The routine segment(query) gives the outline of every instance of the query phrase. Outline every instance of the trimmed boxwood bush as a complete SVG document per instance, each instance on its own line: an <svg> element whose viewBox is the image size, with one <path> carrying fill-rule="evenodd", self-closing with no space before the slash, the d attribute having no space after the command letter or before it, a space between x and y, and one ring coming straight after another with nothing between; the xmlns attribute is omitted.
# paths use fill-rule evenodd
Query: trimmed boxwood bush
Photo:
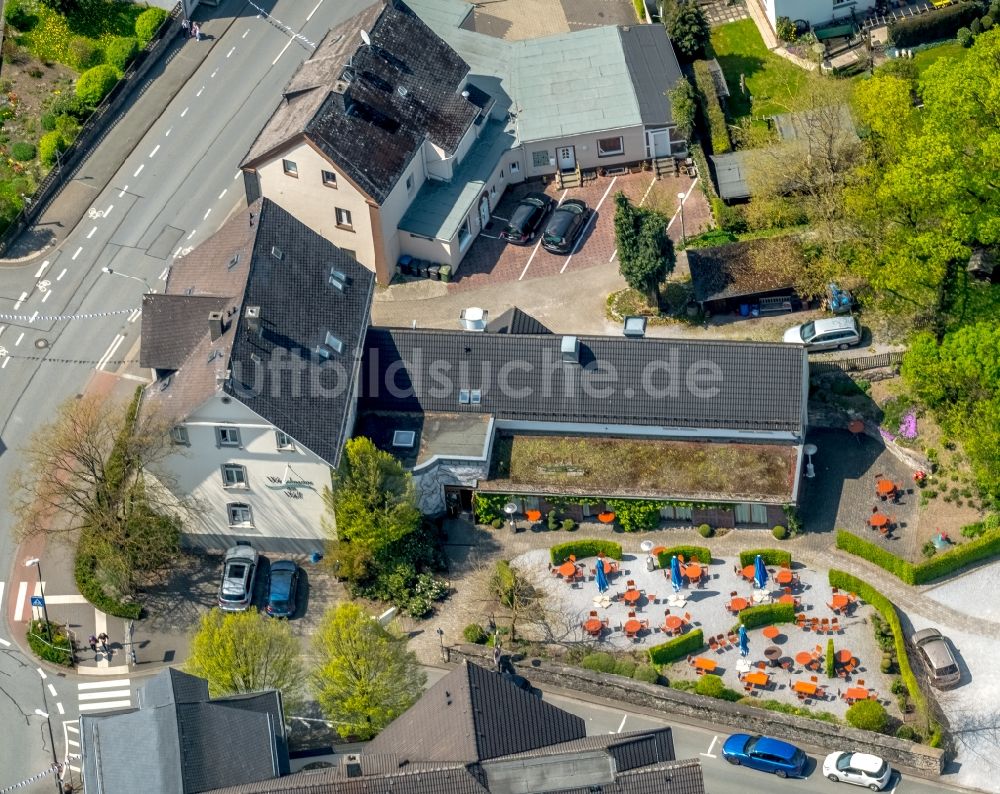
<svg viewBox="0 0 1000 794"><path fill-rule="evenodd" d="M971 25L972 21L978 18L981 12L980 3L962 3L944 8L931 13L908 17L889 26L889 39L898 47L909 47L923 43L953 38L960 28Z"/></svg>
<svg viewBox="0 0 1000 794"><path fill-rule="evenodd" d="M635 662L629 659L623 659L616 662L613 672L617 675L630 678L633 678L637 666Z"/></svg>
<svg viewBox="0 0 1000 794"><path fill-rule="evenodd" d="M611 541L596 539L579 539L556 545L550 548L550 560L553 565L560 565L568 560L571 554L578 559L584 559L590 557L596 557L601 551L606 556L616 560L621 560L623 555L621 544Z"/></svg>
<svg viewBox="0 0 1000 794"><path fill-rule="evenodd" d="M698 527L698 531L700 535L704 538L710 538L714 533L713 529L708 523L703 523Z"/></svg>
<svg viewBox="0 0 1000 794"><path fill-rule="evenodd" d="M835 650L833 638L829 638L827 644L825 663L825 672L827 677L832 679L836 677L835 666Z"/></svg>
<svg viewBox="0 0 1000 794"><path fill-rule="evenodd" d="M648 664L641 664L636 667L633 678L637 680L652 684L657 684L660 680L660 676L656 668Z"/></svg>
<svg viewBox="0 0 1000 794"><path fill-rule="evenodd" d="M888 717L883 705L875 700L862 700L850 706L845 715L846 722L856 728L881 733L885 732L888 722Z"/></svg>
<svg viewBox="0 0 1000 794"><path fill-rule="evenodd" d="M699 628L663 643L652 647L648 651L650 662L655 665L665 665L699 651L705 646L703 631Z"/></svg>
<svg viewBox="0 0 1000 794"><path fill-rule="evenodd" d="M765 565L778 566L785 564L790 565L792 560L792 556L790 552L778 549L755 549L741 552L739 557L740 561L740 567L742 568L755 563L755 558L760 555Z"/></svg>
<svg viewBox="0 0 1000 794"><path fill-rule="evenodd" d="M693 65L695 85L699 99L699 105L703 122L707 129L711 147L711 153L716 155L729 152L732 148L726 118L716 89L715 82L709 69L708 62L703 60L696 60Z"/></svg>
<svg viewBox="0 0 1000 794"><path fill-rule="evenodd" d="M577 525L574 519L570 518L564 518L561 523L561 529L564 531L572 531L576 529Z"/></svg>
<svg viewBox="0 0 1000 794"><path fill-rule="evenodd" d="M775 539L780 541L786 539L788 534L787 530L784 526L780 525L775 525L772 530L772 534Z"/></svg>
<svg viewBox="0 0 1000 794"><path fill-rule="evenodd" d="M699 563L706 565L710 564L712 559L711 551L706 547L702 547L685 545L667 548L658 554L658 563L660 567L669 570L672 556L683 556L685 563L689 562L696 558Z"/></svg>
<svg viewBox="0 0 1000 794"><path fill-rule="evenodd" d="M167 12L160 8L154 7L146 10L137 17L135 23L135 30L136 36L141 46L145 47L152 39L156 34L162 24L167 17Z"/></svg>
<svg viewBox="0 0 1000 794"><path fill-rule="evenodd" d="M474 644L485 644L490 635L481 624L473 623L466 626L463 631L464 639L468 642Z"/></svg>
<svg viewBox="0 0 1000 794"><path fill-rule="evenodd" d="M138 43L136 39L132 37L116 37L105 47L105 61L120 71L124 72L135 56L138 51Z"/></svg>
<svg viewBox="0 0 1000 794"><path fill-rule="evenodd" d="M34 654L41 659L62 666L69 667L73 666L73 653L71 639L63 626L50 621L47 628L45 620L31 620L27 634L27 639L29 646ZM48 631L51 631L52 642L50 644Z"/></svg>
<svg viewBox="0 0 1000 794"><path fill-rule="evenodd" d="M97 560L93 555L82 552L78 550L75 565L75 577L77 588L87 601L101 611L113 616L128 619L139 619L142 612L142 605L134 602L121 602L107 594L96 577Z"/></svg>
<svg viewBox="0 0 1000 794"><path fill-rule="evenodd" d="M105 62L104 52L99 46L87 38L76 36L71 39L68 46L68 52L70 63L76 70L82 72Z"/></svg>
<svg viewBox="0 0 1000 794"><path fill-rule="evenodd" d="M740 612L737 626L742 624L747 630L772 624L795 622L795 608L793 604L770 603L749 607Z"/></svg>
<svg viewBox="0 0 1000 794"><path fill-rule="evenodd" d="M97 106L111 91L119 80L119 74L115 68L107 64L101 64L85 71L77 80L75 91L77 97L86 104L92 107Z"/></svg>
<svg viewBox="0 0 1000 794"><path fill-rule="evenodd" d="M10 149L11 157L16 160L24 162L33 160L36 155L36 148L34 144L27 142L20 141L13 144Z"/></svg>
<svg viewBox="0 0 1000 794"><path fill-rule="evenodd" d="M579 666L585 669L603 673L611 673L615 672L617 661L612 654L604 652L600 652L587 655L580 661Z"/></svg>
<svg viewBox="0 0 1000 794"><path fill-rule="evenodd" d="M67 149L67 144L62 134L58 131L51 131L42 136L38 144L39 157L42 163L48 167L55 163L57 152L61 154Z"/></svg>
<svg viewBox="0 0 1000 794"><path fill-rule="evenodd" d="M695 687L695 692L700 695L725 700L731 702L735 702L743 698L743 694L727 687L720 676L713 674L706 674L699 679Z"/></svg>

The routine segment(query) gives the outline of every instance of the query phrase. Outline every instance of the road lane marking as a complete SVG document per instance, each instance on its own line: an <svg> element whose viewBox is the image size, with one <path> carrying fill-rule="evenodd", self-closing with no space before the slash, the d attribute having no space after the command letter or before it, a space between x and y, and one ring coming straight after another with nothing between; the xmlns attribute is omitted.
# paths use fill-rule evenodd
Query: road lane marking
<svg viewBox="0 0 1000 794"><path fill-rule="evenodd" d="M23 339L26 333L22 331L15 342L15 346L19 345Z"/></svg>
<svg viewBox="0 0 1000 794"><path fill-rule="evenodd" d="M171 127L165 131L165 137L169 137L169 136L171 133L173 128Z"/></svg>
<svg viewBox="0 0 1000 794"><path fill-rule="evenodd" d="M37 318L39 316L39 312L36 310L29 318L28 320L29 324L34 322Z"/></svg>
<svg viewBox="0 0 1000 794"><path fill-rule="evenodd" d="M238 179L241 176L242 172L243 171L237 171L235 175L234 176L234 180Z"/></svg>
<svg viewBox="0 0 1000 794"><path fill-rule="evenodd" d="M166 266L159 276L159 280L166 280L170 270L170 266Z"/></svg>
<svg viewBox="0 0 1000 794"><path fill-rule="evenodd" d="M621 733L627 719L628 714L624 714L626 715L623 715L622 720L616 732L617 733Z"/></svg>
<svg viewBox="0 0 1000 794"><path fill-rule="evenodd" d="M560 275L566 270L575 254L579 249L586 235L588 230L595 221L600 208L609 194L618 177L614 177L600 200L594 209L583 230L579 236L569 256L560 271Z"/></svg>
<svg viewBox="0 0 1000 794"><path fill-rule="evenodd" d="M185 107L185 109L181 112L180 116L181 118L185 117L189 109L189 107Z"/></svg>
<svg viewBox="0 0 1000 794"><path fill-rule="evenodd" d="M668 231L680 213L683 205L693 190L700 177L696 177L688 191L684 194L684 198L680 202L678 208L670 219L666 227Z"/></svg>
<svg viewBox="0 0 1000 794"><path fill-rule="evenodd" d="M141 164L136 171L135 171L133 175L133 176L137 178L144 168L144 164Z"/></svg>
<svg viewBox="0 0 1000 794"><path fill-rule="evenodd" d="M227 60L234 52L237 46L233 46L227 54L226 56Z"/></svg>
<svg viewBox="0 0 1000 794"><path fill-rule="evenodd" d="M120 198L124 196L129 186L125 185L118 194Z"/></svg>
<svg viewBox="0 0 1000 794"><path fill-rule="evenodd" d="M316 5L312 10L307 16L305 21L307 22L311 20L312 17L316 11L320 6L324 0L319 0Z"/></svg>
<svg viewBox="0 0 1000 794"><path fill-rule="evenodd" d="M700 753L701 756L712 758L717 758L718 756L712 753L714 747L718 740L718 735L714 736L709 746L708 752Z"/></svg>
<svg viewBox="0 0 1000 794"><path fill-rule="evenodd" d="M209 208L206 212L203 217L203 220L207 219L212 210Z"/></svg>
<svg viewBox="0 0 1000 794"><path fill-rule="evenodd" d="M56 704L57 710L60 715L64 715L65 714L65 710L61 702L57 702ZM77 746L79 746L78 744L77 742Z"/></svg>
<svg viewBox="0 0 1000 794"><path fill-rule="evenodd" d="M186 239L189 240L194 236L197 230L195 229L194 231L193 229Z"/></svg>
<svg viewBox="0 0 1000 794"><path fill-rule="evenodd" d="M105 680L78 684L78 690L82 691L98 689L115 688L119 688L130 685L130 679L127 678L123 679Z"/></svg>
<svg viewBox="0 0 1000 794"><path fill-rule="evenodd" d="M130 695L130 690L127 688L108 691L81 692L78 698L82 701L90 701L108 697L116 698L125 697Z"/></svg>
<svg viewBox="0 0 1000 794"><path fill-rule="evenodd" d="M62 279L65 274L66 274L67 270L68 269L64 268L57 277L56 280L58 281Z"/></svg>
<svg viewBox="0 0 1000 794"><path fill-rule="evenodd" d="M97 370L103 370L125 338L122 334L117 334L108 349L99 361L96 367Z"/></svg>
<svg viewBox="0 0 1000 794"><path fill-rule="evenodd" d="M35 277L36 279L41 277L41 276L49 265L51 261L45 260L41 265L38 271L36 272Z"/></svg>
<svg viewBox="0 0 1000 794"><path fill-rule="evenodd" d="M131 706L131 700L120 700L116 701L109 701L93 703L80 703L78 707L81 712L91 710L109 710L121 708L126 708Z"/></svg>
<svg viewBox="0 0 1000 794"><path fill-rule="evenodd" d="M134 323L138 319L141 314L141 309L136 308L129 316L127 320L130 323Z"/></svg>
<svg viewBox="0 0 1000 794"><path fill-rule="evenodd" d="M225 196L228 191L228 189L224 189L220 194L218 198L218 200L220 200Z"/></svg>
<svg viewBox="0 0 1000 794"><path fill-rule="evenodd" d="M245 39L250 32L250 29L247 29L241 38Z"/></svg>
<svg viewBox="0 0 1000 794"><path fill-rule="evenodd" d="M94 226L87 235L86 238L89 239L93 237L93 236L96 232L98 227Z"/></svg>
<svg viewBox="0 0 1000 794"><path fill-rule="evenodd" d="M114 207L114 205L110 204L106 210L104 212L104 217L107 218L110 214Z"/></svg>
<svg viewBox="0 0 1000 794"><path fill-rule="evenodd" d="M149 155L149 159L152 159L156 155L160 148L161 148L159 144L157 144L153 149Z"/></svg>
<svg viewBox="0 0 1000 794"><path fill-rule="evenodd" d="M81 245L75 252L71 258L71 259L75 261L81 252L82 252L83 248Z"/></svg>
<svg viewBox="0 0 1000 794"><path fill-rule="evenodd" d="M0 369L5 369L10 360L10 357L5 355L3 359L3 362L1 366L0 364Z"/></svg>
<svg viewBox="0 0 1000 794"><path fill-rule="evenodd" d="M200 97L203 92L205 89L205 87L203 85L198 91L196 94L196 97Z"/></svg>
<svg viewBox="0 0 1000 794"><path fill-rule="evenodd" d="M41 300L42 303L46 302L46 301L52 293L51 290L47 290L44 294Z"/></svg>
<svg viewBox="0 0 1000 794"><path fill-rule="evenodd" d="M25 299L27 298L28 294L27 292L22 292L20 298L16 302L14 306L15 310L19 309Z"/></svg>
<svg viewBox="0 0 1000 794"><path fill-rule="evenodd" d="M211 73L210 78L214 78L216 75L218 71L218 68Z"/></svg>
<svg viewBox="0 0 1000 794"><path fill-rule="evenodd" d="M272 62L272 66L274 66L289 47L292 42L292 39L289 39L284 48L280 51L278 55Z"/></svg>
<svg viewBox="0 0 1000 794"><path fill-rule="evenodd" d="M56 697L59 695L58 694L53 684L49 683L47 687L52 697Z"/></svg>
<svg viewBox="0 0 1000 794"><path fill-rule="evenodd" d="M46 680L48 677L42 668L38 667L36 670L42 680Z"/></svg>
<svg viewBox="0 0 1000 794"><path fill-rule="evenodd" d="M2 603L3 584L4 583L0 582L0 603ZM0 325L0 334L4 333L2 332L8 327L5 325Z"/></svg>

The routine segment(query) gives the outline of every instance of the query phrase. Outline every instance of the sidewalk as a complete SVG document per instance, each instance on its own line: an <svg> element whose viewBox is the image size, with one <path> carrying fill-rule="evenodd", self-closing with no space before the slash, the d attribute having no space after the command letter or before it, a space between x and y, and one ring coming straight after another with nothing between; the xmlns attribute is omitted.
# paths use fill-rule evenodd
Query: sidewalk
<svg viewBox="0 0 1000 794"><path fill-rule="evenodd" d="M133 89L133 98L112 121L102 140L76 168L72 176L50 202L33 226L23 231L7 252L7 257L0 260L0 267L24 266L45 253L59 248L92 206L93 202L108 185L137 144L161 115L180 89L192 76L236 19L236 14L201 21L206 14L197 12L194 18L200 21L205 38L199 41L177 37L164 52L159 63L153 65L144 81ZM219 15L222 7L205 11Z"/></svg>

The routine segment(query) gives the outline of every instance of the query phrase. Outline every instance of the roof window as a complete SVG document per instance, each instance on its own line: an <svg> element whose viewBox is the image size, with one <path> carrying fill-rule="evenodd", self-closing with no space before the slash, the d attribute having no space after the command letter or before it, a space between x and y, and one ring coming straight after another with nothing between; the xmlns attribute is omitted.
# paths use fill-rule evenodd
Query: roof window
<svg viewBox="0 0 1000 794"><path fill-rule="evenodd" d="M393 447L402 448L412 448L415 443L415 431L409 430L397 430L393 432L392 445Z"/></svg>
<svg viewBox="0 0 1000 794"><path fill-rule="evenodd" d="M459 404L470 404L470 389L461 389L459 393Z"/></svg>
<svg viewBox="0 0 1000 794"><path fill-rule="evenodd" d="M236 252L231 258L228 263L228 269L232 269L239 263L241 255L240 252Z"/></svg>
<svg viewBox="0 0 1000 794"><path fill-rule="evenodd" d="M344 342L330 332L327 331L324 344L338 354L343 352L344 348Z"/></svg>
<svg viewBox="0 0 1000 794"><path fill-rule="evenodd" d="M283 250L276 246L272 246L271 251L272 256L279 260L283 260Z"/></svg>
<svg viewBox="0 0 1000 794"><path fill-rule="evenodd" d="M470 400L471 404L476 405L480 404L482 400L482 393L480 389L475 389L470 391Z"/></svg>

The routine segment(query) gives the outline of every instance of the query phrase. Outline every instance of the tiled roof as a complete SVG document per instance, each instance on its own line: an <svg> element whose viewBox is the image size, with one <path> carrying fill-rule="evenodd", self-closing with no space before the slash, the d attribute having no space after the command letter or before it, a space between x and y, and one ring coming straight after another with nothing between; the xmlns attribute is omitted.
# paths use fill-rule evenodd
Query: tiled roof
<svg viewBox="0 0 1000 794"><path fill-rule="evenodd" d="M489 794L488 790L478 782L470 770L463 764L406 764L400 767L397 759L397 769L379 774L350 778L345 776L341 767L297 773L278 779L217 789L212 794Z"/></svg>
<svg viewBox="0 0 1000 794"><path fill-rule="evenodd" d="M489 322L486 329L486 333L511 334L552 334L549 329L532 316L516 307L512 307Z"/></svg>
<svg viewBox="0 0 1000 794"><path fill-rule="evenodd" d="M232 299L224 297L185 295L147 294L143 296L141 332L142 341L149 341L140 347L140 367L162 370L178 370L207 332L209 312L225 311Z"/></svg>
<svg viewBox="0 0 1000 794"><path fill-rule="evenodd" d="M415 705L394 721L368 745L367 751L392 753L412 761L473 763L585 737L585 722L518 688L504 678L475 664L467 663L451 672L428 690Z"/></svg>
<svg viewBox="0 0 1000 794"><path fill-rule="evenodd" d="M382 203L426 139L451 154L480 110L460 94L469 66L400 0L380 0L329 33L287 86L283 101L255 141L244 163L247 167L301 135L314 142L335 165L372 198ZM373 43L367 47L360 37L363 29Z"/></svg>
<svg viewBox="0 0 1000 794"><path fill-rule="evenodd" d="M560 351L564 337L553 335L515 335L436 330L370 328L365 347L361 410L465 412L483 413L510 420L713 429L788 431L801 434L806 353L801 347L781 344L614 337L580 337L579 365L562 365ZM471 400L471 389L480 391L478 403ZM470 390L468 402L461 401L461 390Z"/></svg>
<svg viewBox="0 0 1000 794"><path fill-rule="evenodd" d="M682 76L677 58L664 26L660 24L639 25L619 28L621 43L643 124L647 126L660 126L672 123L670 103L664 93L675 86Z"/></svg>
<svg viewBox="0 0 1000 794"><path fill-rule="evenodd" d="M781 289L793 290L794 280L789 262L794 258L804 263L798 244L788 238L775 238L743 242L735 242L720 246L688 250L688 260L695 300L699 302L721 300L759 294Z"/></svg>

